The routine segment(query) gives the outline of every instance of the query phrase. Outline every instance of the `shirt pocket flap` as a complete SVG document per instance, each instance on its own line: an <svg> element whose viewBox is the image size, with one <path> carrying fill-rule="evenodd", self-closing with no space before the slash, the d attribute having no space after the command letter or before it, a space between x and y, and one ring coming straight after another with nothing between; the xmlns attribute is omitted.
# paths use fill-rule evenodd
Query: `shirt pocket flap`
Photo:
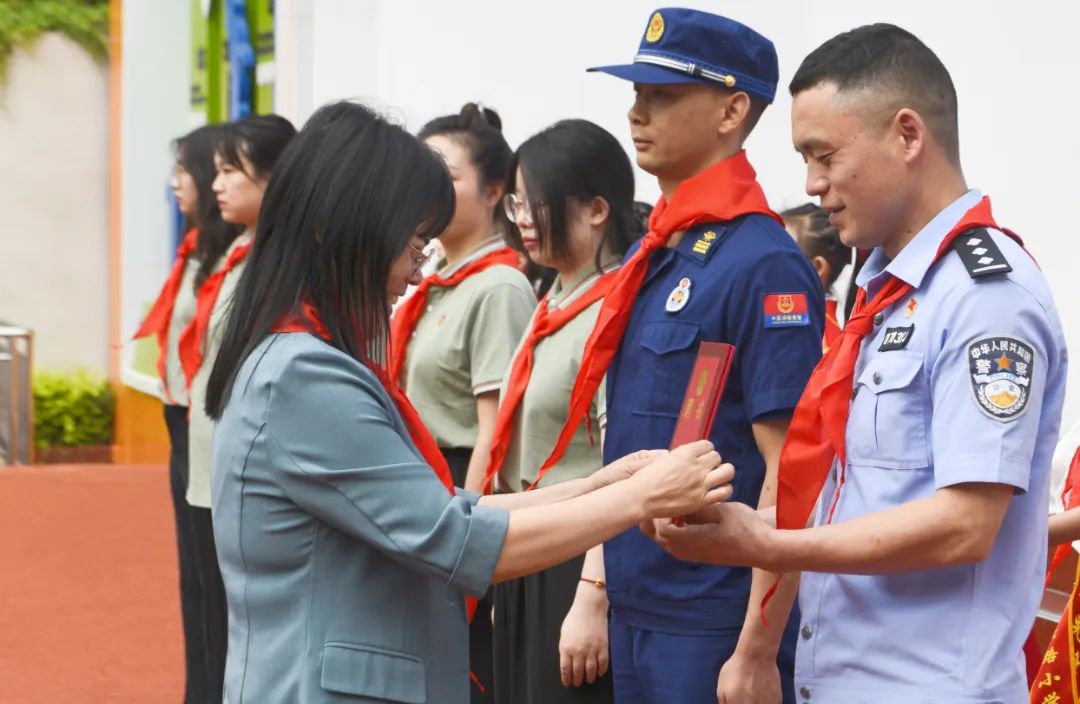
<svg viewBox="0 0 1080 704"><path fill-rule="evenodd" d="M345 643L327 643L323 648L323 658L321 676L321 686L328 691L406 704L426 704L426 669L423 661L411 655L366 645Z"/></svg>
<svg viewBox="0 0 1080 704"><path fill-rule="evenodd" d="M873 358L859 376L858 383L876 394L905 388L915 379L923 365L923 354L916 352L892 351Z"/></svg>
<svg viewBox="0 0 1080 704"><path fill-rule="evenodd" d="M671 320L673 321L657 321L644 326L640 340L641 346L657 355L663 355L688 348L697 340L700 329L699 324L692 322Z"/></svg>

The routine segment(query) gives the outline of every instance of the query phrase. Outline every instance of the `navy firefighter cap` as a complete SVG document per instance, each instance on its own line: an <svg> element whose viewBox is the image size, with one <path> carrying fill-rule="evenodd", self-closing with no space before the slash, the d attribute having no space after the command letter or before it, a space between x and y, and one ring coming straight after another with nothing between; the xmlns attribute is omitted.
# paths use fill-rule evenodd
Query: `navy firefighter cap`
<svg viewBox="0 0 1080 704"><path fill-rule="evenodd" d="M652 14L640 43L638 52L632 64L595 67L587 70L604 72L635 83L652 84L705 83L742 91L770 103L774 100L778 81L778 61L774 45L770 40L739 22L720 16L696 10L680 8L662 8Z"/></svg>

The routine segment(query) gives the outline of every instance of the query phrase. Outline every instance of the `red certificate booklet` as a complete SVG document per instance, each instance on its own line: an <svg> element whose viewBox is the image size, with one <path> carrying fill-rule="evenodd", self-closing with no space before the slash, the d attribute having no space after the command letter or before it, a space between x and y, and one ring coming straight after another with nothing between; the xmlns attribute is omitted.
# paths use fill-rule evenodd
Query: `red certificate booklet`
<svg viewBox="0 0 1080 704"><path fill-rule="evenodd" d="M726 343L702 342L700 346L684 397L678 421L671 440L670 449L695 441L708 438L715 420L718 408L732 364L736 347Z"/></svg>

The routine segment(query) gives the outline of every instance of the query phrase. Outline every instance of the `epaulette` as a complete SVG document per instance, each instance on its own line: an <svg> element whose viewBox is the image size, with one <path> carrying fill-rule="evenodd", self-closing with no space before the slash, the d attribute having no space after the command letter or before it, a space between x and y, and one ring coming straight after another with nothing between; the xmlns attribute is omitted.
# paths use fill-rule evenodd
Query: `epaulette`
<svg viewBox="0 0 1080 704"><path fill-rule="evenodd" d="M687 232L679 246L687 256L703 265L709 260L729 231L726 223L716 223L703 226L696 226Z"/></svg>
<svg viewBox="0 0 1080 704"><path fill-rule="evenodd" d="M991 275L1011 272L1012 268L986 228L979 228L967 232L955 238L951 246L956 251L970 276L975 279Z"/></svg>

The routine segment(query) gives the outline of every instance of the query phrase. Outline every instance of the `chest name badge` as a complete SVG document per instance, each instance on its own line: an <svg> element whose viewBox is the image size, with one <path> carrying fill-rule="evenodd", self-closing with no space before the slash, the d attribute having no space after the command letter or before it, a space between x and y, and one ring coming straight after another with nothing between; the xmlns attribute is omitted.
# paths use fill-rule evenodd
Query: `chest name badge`
<svg viewBox="0 0 1080 704"><path fill-rule="evenodd" d="M765 328L774 328L807 326L810 322L806 293L778 293L776 294L765 294L763 301L763 319Z"/></svg>
<svg viewBox="0 0 1080 704"><path fill-rule="evenodd" d="M879 352L885 352L905 349L910 341L914 331L915 326L913 324L908 326L891 328L887 328L882 343L878 349Z"/></svg>
<svg viewBox="0 0 1080 704"><path fill-rule="evenodd" d="M1015 337L1003 336L991 336L974 340L967 348L969 375L975 399L982 411L991 418L1002 421L1009 421L1021 415L1028 405L1035 355L1031 345Z"/></svg>
<svg viewBox="0 0 1080 704"><path fill-rule="evenodd" d="M666 302L665 310L670 313L675 313L681 311L689 301L692 282L688 277L683 277L675 288L669 295Z"/></svg>

